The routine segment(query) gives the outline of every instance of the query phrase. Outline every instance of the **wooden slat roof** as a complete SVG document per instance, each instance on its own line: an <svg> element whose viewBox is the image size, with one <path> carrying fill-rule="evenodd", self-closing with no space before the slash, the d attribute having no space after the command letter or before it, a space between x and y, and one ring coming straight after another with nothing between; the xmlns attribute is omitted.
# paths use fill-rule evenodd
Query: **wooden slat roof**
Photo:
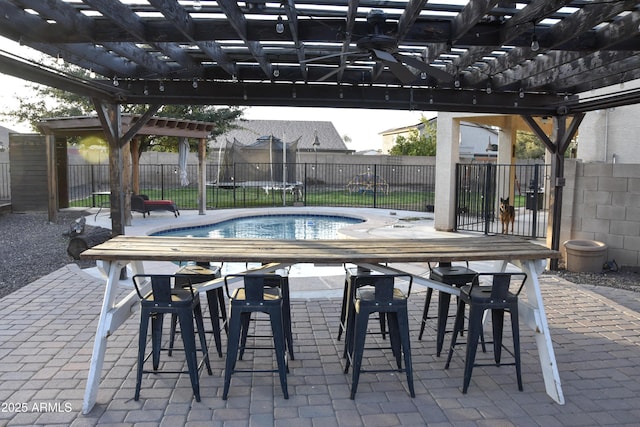
<svg viewBox="0 0 640 427"><path fill-rule="evenodd" d="M119 103L313 106L428 110L541 115L568 114L639 102L640 92L619 87L623 82L640 78L640 3L636 0L524 0L518 3L494 0L304 0L186 1L169 0L0 0L0 35L82 69L80 76L51 62L49 66L0 52L0 72L90 96ZM615 94L598 96L592 90L610 86ZM89 72L99 75L90 79Z"/></svg>

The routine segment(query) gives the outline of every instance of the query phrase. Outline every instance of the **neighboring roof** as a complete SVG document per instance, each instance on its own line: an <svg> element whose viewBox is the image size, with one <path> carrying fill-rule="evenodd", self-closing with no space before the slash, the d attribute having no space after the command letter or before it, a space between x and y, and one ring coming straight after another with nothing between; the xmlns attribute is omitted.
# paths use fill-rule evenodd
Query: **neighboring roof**
<svg viewBox="0 0 640 427"><path fill-rule="evenodd" d="M0 146L8 147L9 137L9 133L16 133L13 130L2 126L0 126Z"/></svg>
<svg viewBox="0 0 640 427"><path fill-rule="evenodd" d="M319 145L317 151L350 151L338 133L332 122L326 121L299 121L277 120L241 120L235 123L239 128L231 130L212 141L211 147L217 148L227 141L233 142L235 140L244 145L251 145L260 137L272 135L289 143L299 138L298 145L298 151L313 151L316 135Z"/></svg>
<svg viewBox="0 0 640 427"><path fill-rule="evenodd" d="M416 124L399 127L388 129L378 133L380 134L378 135L385 135L398 133L402 133L412 129L418 128L422 123L421 122Z"/></svg>

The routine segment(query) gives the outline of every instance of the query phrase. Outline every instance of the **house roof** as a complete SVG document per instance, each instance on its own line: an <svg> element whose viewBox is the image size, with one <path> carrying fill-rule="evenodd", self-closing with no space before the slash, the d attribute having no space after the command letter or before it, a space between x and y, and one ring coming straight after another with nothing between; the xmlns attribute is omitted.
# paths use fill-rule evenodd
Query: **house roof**
<svg viewBox="0 0 640 427"><path fill-rule="evenodd" d="M326 121L300 121L278 120L241 120L236 122L237 127L218 137L213 143L212 147L218 147L227 141L233 142L235 140L244 145L253 144L260 137L272 135L289 143L299 138L298 145L298 150L305 151L312 151L316 147L312 146L317 135L318 144L317 151L350 151L338 133L332 122Z"/></svg>

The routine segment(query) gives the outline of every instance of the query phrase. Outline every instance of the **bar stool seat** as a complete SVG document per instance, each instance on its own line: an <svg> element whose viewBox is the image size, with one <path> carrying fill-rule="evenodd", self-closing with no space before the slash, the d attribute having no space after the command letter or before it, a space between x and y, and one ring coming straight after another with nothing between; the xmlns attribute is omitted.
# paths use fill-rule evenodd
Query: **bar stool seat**
<svg viewBox="0 0 640 427"><path fill-rule="evenodd" d="M468 262L466 266L454 265L449 262L440 262L437 267L432 267L429 262L430 274L430 279L439 282L458 287L470 284L478 272L468 268ZM451 294L444 292L438 292L438 299L437 329L436 344L436 355L440 356L444 343L444 337L447 332L446 328L450 304ZM425 300L420 330L418 339L422 340L423 335L428 318L428 312L433 292L433 288L428 288Z"/></svg>
<svg viewBox="0 0 640 427"><path fill-rule="evenodd" d="M337 340L340 341L343 333L346 332L349 307L353 298L353 292L354 288L353 283L356 277L364 277L373 274L377 274L369 269L360 266L354 267L345 267L345 281L344 285L340 319ZM384 313L379 313L379 318L380 330L379 334L385 339L387 333L385 324L386 318ZM347 344L345 340L343 358L347 358Z"/></svg>
<svg viewBox="0 0 640 427"><path fill-rule="evenodd" d="M207 302L212 330L207 332L213 333L217 351L219 357L222 357L221 322L226 333L228 333L226 307L224 292L222 282L219 287L206 291ZM201 284L221 277L220 267L210 265L208 262L198 262L193 265L186 265L181 267L175 272L177 283L181 285L185 285L189 283L193 285ZM172 348L175 334L175 329L177 322L177 316L172 315L172 326L170 348Z"/></svg>
<svg viewBox="0 0 640 427"><path fill-rule="evenodd" d="M278 372L283 393L285 399L288 399L286 344L282 293L283 281L281 276L274 274L251 274L226 275L224 280L226 291L230 301L230 308L229 329L225 367L223 399L227 400L232 374L238 372ZM246 330L252 313L266 313L269 318L277 365L277 369L243 370L236 369L238 350L245 351ZM230 293L229 284L233 279L238 279L242 282L240 287Z"/></svg>
<svg viewBox="0 0 640 427"><path fill-rule="evenodd" d="M449 368L453 353L457 344L457 336L460 331L460 325L464 319L465 306L469 304L469 314L464 375L462 392L467 393L474 366L492 366L515 365L518 387L519 391L523 391L521 373L520 346L518 316L518 296L522 289L527 277L525 273L501 273L478 273L470 286L462 286L460 294L454 329L445 369ZM485 310L491 310L492 319L494 363L475 364L476 354L478 343L483 331L483 318ZM512 351L503 345L503 325L505 312L509 312L511 320L513 344ZM515 358L513 363L501 363L502 348ZM510 292L511 280L514 276L522 279L516 292ZM489 277L490 285L481 284L481 278Z"/></svg>
<svg viewBox="0 0 640 427"><path fill-rule="evenodd" d="M208 354L199 295L193 289L190 283L186 286L176 285L176 275L134 275L133 282L140 299L141 307L138 358L135 395L134 400L139 399L143 373L158 373L160 358L160 353L163 349L161 344L163 316L167 314L176 315L179 322L190 379L196 401L200 402L199 373L196 352L201 350L208 374L212 375ZM145 356L149 318L151 318L152 332L152 349L149 355ZM144 371L144 362L151 356L153 371ZM196 348L194 325L195 321L200 343L200 349ZM185 371L162 371L166 373L182 373ZM152 286L149 292L147 282Z"/></svg>
<svg viewBox="0 0 640 427"><path fill-rule="evenodd" d="M411 291L412 275L392 274L354 276L353 281L354 290L352 302L349 310L346 330L347 358L344 373L348 373L349 368L353 364L351 392L350 398L354 400L357 389L361 372L383 372L396 371L390 369L362 370L362 360L365 347L369 316L374 313L384 313L388 322L389 330L389 340L397 364L397 372L402 372L402 356L404 356L405 369L410 396L415 397L413 379L409 331L407 300ZM396 286L400 280L406 281L407 286L406 292Z"/></svg>

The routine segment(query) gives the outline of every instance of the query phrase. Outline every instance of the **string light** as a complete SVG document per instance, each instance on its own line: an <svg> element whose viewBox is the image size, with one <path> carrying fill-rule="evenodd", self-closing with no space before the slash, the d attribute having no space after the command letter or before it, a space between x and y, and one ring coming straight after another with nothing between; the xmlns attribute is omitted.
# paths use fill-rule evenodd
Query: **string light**
<svg viewBox="0 0 640 427"><path fill-rule="evenodd" d="M519 93L519 98L524 98L525 96L525 92L523 88L520 88Z"/></svg>
<svg viewBox="0 0 640 427"><path fill-rule="evenodd" d="M56 59L56 63L59 65L63 65L64 63L64 59L60 56L59 52Z"/></svg>
<svg viewBox="0 0 640 427"><path fill-rule="evenodd" d="M281 15L278 15L277 22L275 28L277 33L280 34L284 33L285 28L283 20Z"/></svg>
<svg viewBox="0 0 640 427"><path fill-rule="evenodd" d="M113 86L118 87L119 85L119 81L118 81L116 76L114 76L113 79Z"/></svg>
<svg viewBox="0 0 640 427"><path fill-rule="evenodd" d="M195 90L196 89L198 88L198 83L197 79L194 78L192 82L192 86Z"/></svg>
<svg viewBox="0 0 640 427"><path fill-rule="evenodd" d="M160 92L164 92L165 88L164 84L161 80L159 83L159 88Z"/></svg>
<svg viewBox="0 0 640 427"><path fill-rule="evenodd" d="M193 3L193 9L196 11L200 11L202 9L202 5L201 0L194 0Z"/></svg>
<svg viewBox="0 0 640 427"><path fill-rule="evenodd" d="M276 66L273 71L273 75L276 79L277 78L280 76L280 71L278 67Z"/></svg>
<svg viewBox="0 0 640 427"><path fill-rule="evenodd" d="M532 51L537 52L540 48L540 47L537 35L536 36L535 26L535 22L533 22L533 32L531 40L531 45L530 47Z"/></svg>
<svg viewBox="0 0 640 427"><path fill-rule="evenodd" d="M92 80L93 79L96 77L96 74L91 68L89 72L89 76Z"/></svg>
<svg viewBox="0 0 640 427"><path fill-rule="evenodd" d="M143 93L145 95L149 95L149 91L146 82L144 86Z"/></svg>

